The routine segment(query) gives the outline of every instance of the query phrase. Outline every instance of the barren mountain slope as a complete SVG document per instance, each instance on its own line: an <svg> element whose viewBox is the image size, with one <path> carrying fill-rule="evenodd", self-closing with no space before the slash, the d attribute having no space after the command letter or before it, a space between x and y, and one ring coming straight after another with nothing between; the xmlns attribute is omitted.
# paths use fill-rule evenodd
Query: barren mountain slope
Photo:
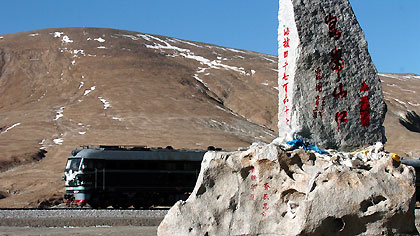
<svg viewBox="0 0 420 236"><path fill-rule="evenodd" d="M60 198L64 192L64 183L60 181L66 160L71 150L81 145L93 144L167 146L204 149L211 145L230 150L258 141L269 142L276 136L277 112L277 58L273 56L160 36L110 29L78 28L50 29L0 36L0 150L0 199L0 207L34 207L44 200ZM413 156L420 155L420 149L413 144L420 142L420 134L409 131L397 120L407 110L414 110L420 115L418 105L420 101L416 93L420 80L412 75L409 80L411 87L405 88L406 83L397 79L406 76L385 74L381 77L385 84L396 84L400 90L395 86L383 86L389 110L385 124L388 140L387 148L404 156L411 151ZM402 106L394 98L404 102L407 106ZM404 89L415 92L400 91Z"/></svg>
<svg viewBox="0 0 420 236"><path fill-rule="evenodd" d="M54 193L63 193L63 184L60 180L66 160L71 150L81 145L94 144L124 145L171 146L178 148L189 148L204 149L211 145L225 149L236 149L256 141L270 142L274 136L277 109L276 70L277 64L274 56L163 37L110 29L67 28L44 30L5 35L0 40L0 126L2 130L0 136L1 158L3 170L15 164L32 163L1 173L0 190L6 197L0 201L0 207L36 206L39 199L47 198ZM45 159L33 163L33 159L43 158L39 148L47 151Z"/></svg>
<svg viewBox="0 0 420 236"><path fill-rule="evenodd" d="M382 87L388 110L384 126L387 138L387 142L385 146L388 151L395 152L404 157L413 158L420 158L420 129L416 132L411 131L404 126L398 121L401 119L405 119L408 111L412 111L419 115L420 115L420 76L412 74L389 74L379 73L382 83ZM420 127L420 118L413 121Z"/></svg>

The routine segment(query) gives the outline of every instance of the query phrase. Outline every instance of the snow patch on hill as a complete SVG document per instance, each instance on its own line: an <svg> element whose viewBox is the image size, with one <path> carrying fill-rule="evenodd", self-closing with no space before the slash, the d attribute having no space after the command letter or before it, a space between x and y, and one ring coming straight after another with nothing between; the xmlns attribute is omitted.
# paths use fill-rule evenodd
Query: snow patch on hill
<svg viewBox="0 0 420 236"><path fill-rule="evenodd" d="M171 57L181 56L185 58L198 61L199 63L208 67L203 69L222 69L235 71L240 73L244 75L251 76L255 74L255 70L251 70L250 72L246 72L244 68L240 67L233 66L222 63L222 61L228 61L232 59L219 57L215 60L211 60L202 56L196 54L189 49L180 47L173 44L183 44L200 48L204 47L197 44L179 39L173 38L172 39L166 38L165 40L155 36L146 34L126 35L128 34L117 34L116 36L124 37L129 38L133 40L138 40L141 38L146 41L154 44L145 43L146 48L158 50L167 54L166 56ZM230 51L235 53L239 53L246 54L247 52L235 49L227 48L220 47L207 45L206 47L219 49L225 51ZM239 57L245 59L243 56L236 55L233 57ZM276 61L266 58L272 62ZM173 52L171 53L167 52L168 50Z"/></svg>
<svg viewBox="0 0 420 236"><path fill-rule="evenodd" d="M64 32L54 32L53 35L54 33L54 38L60 38L62 34L63 36Z"/></svg>
<svg viewBox="0 0 420 236"><path fill-rule="evenodd" d="M179 55L185 58L198 61L200 64L205 65L212 69L222 69L235 71L245 75L246 74L244 68L227 65L222 63L222 59L215 60L211 60L206 58L202 56L197 55L189 49L181 48L170 44L166 41L154 36L142 34L139 34L138 36L149 42L153 42L153 45L149 44L145 44L146 47L150 49L161 50L159 51L172 50L176 53L167 55L174 57ZM229 50L237 53L242 52L238 50L232 49L223 49L225 50Z"/></svg>
<svg viewBox="0 0 420 236"><path fill-rule="evenodd" d="M102 102L104 106L104 110L109 109L107 108L111 107L110 103L105 99L101 97L98 97L98 99Z"/></svg>
<svg viewBox="0 0 420 236"><path fill-rule="evenodd" d="M190 50L189 49L185 49L174 46L159 38L149 35L140 35L140 36L149 41L152 39L156 41L160 42L160 43L154 43L154 45L151 45L145 44L146 47L152 49L169 50L173 50L181 52L188 52L189 54Z"/></svg>
<svg viewBox="0 0 420 236"><path fill-rule="evenodd" d="M16 123L11 126L7 128L3 131L2 130L1 134L6 133L12 129L22 124L20 123Z"/></svg>
<svg viewBox="0 0 420 236"><path fill-rule="evenodd" d="M121 34L117 34L113 36L117 36L129 38L136 41L137 40L141 39L137 37L132 35Z"/></svg>
<svg viewBox="0 0 420 236"><path fill-rule="evenodd" d="M79 53L84 56L86 56L86 55L83 49L74 49L74 50L69 52L72 54L74 54L73 58L74 57L80 58L79 54L78 56Z"/></svg>
<svg viewBox="0 0 420 236"><path fill-rule="evenodd" d="M207 68L204 68L198 67L197 73L204 73Z"/></svg>
<svg viewBox="0 0 420 236"><path fill-rule="evenodd" d="M62 145L64 140L62 139L64 138L55 138L57 139L53 139L53 142L58 145Z"/></svg>
<svg viewBox="0 0 420 236"><path fill-rule="evenodd" d="M401 89L401 91L406 92L412 93L416 93L417 92L412 90L406 89Z"/></svg>
<svg viewBox="0 0 420 236"><path fill-rule="evenodd" d="M57 120L64 116L63 113L65 107L63 106L59 108L56 112L56 116L54 120Z"/></svg>
<svg viewBox="0 0 420 236"><path fill-rule="evenodd" d="M229 48L227 48L227 50L237 53L246 53L246 52L235 49Z"/></svg>
<svg viewBox="0 0 420 236"><path fill-rule="evenodd" d="M64 44L72 43L74 41L72 40L66 35L64 37L63 35L62 42Z"/></svg>
<svg viewBox="0 0 420 236"><path fill-rule="evenodd" d="M198 77L198 74L194 74L193 78L195 79L202 84L208 89L209 89L207 84L202 80Z"/></svg>
<svg viewBox="0 0 420 236"><path fill-rule="evenodd" d="M66 47L64 48L59 48L60 52L64 53L65 52L70 54L73 55L73 58L81 58L81 56L86 56L86 54L83 49L70 49ZM76 62L74 59L72 62L72 64L73 66ZM70 68L68 69L71 69L71 65Z"/></svg>
<svg viewBox="0 0 420 236"><path fill-rule="evenodd" d="M274 63L278 62L274 60L266 57L262 57L263 59L273 63Z"/></svg>
<svg viewBox="0 0 420 236"><path fill-rule="evenodd" d="M231 114L237 117L239 117L239 115L235 113L230 110L226 110L226 109L221 107L217 105L215 107L218 109Z"/></svg>
<svg viewBox="0 0 420 236"><path fill-rule="evenodd" d="M42 94L38 100L38 102L45 97L47 90L44 90L46 91Z"/></svg>
<svg viewBox="0 0 420 236"><path fill-rule="evenodd" d="M175 42L178 42L192 46L196 47L203 48L202 46L186 41L179 39L174 38L174 39L170 41L177 43Z"/></svg>
<svg viewBox="0 0 420 236"><path fill-rule="evenodd" d="M116 117L112 117L113 121L114 120L122 121L124 119L122 118Z"/></svg>
<svg viewBox="0 0 420 236"><path fill-rule="evenodd" d="M90 89L86 89L84 92L84 96L88 95L90 93L96 89L96 86L92 86Z"/></svg>
<svg viewBox="0 0 420 236"><path fill-rule="evenodd" d="M418 75L400 75L390 74L378 73L379 77L380 76L396 79L402 81L410 80L415 79L420 79L420 76Z"/></svg>
<svg viewBox="0 0 420 236"><path fill-rule="evenodd" d="M64 34L64 32L56 32L52 33L49 34L53 34L54 39L55 38L63 38L61 39L62 43L62 44L66 44L73 43L73 39L72 41L67 35L65 35ZM64 36L63 37L62 36L63 34Z"/></svg>
<svg viewBox="0 0 420 236"><path fill-rule="evenodd" d="M193 55L195 54L191 52L186 54L184 53L180 53L180 55L188 59L190 59L198 61L200 64L205 65L212 69L221 69L232 70L238 72L242 74L246 74L246 73L243 68L240 68L233 66L226 65L222 63L221 64L221 60L210 60L201 56L199 56Z"/></svg>
<svg viewBox="0 0 420 236"><path fill-rule="evenodd" d="M414 103L408 102L409 105L416 107L420 106L420 104L416 103Z"/></svg>
<svg viewBox="0 0 420 236"><path fill-rule="evenodd" d="M105 39L104 39L100 37L99 38L95 38L94 40L100 42L101 43L105 42Z"/></svg>
<svg viewBox="0 0 420 236"><path fill-rule="evenodd" d="M406 105L406 103L396 98L392 98L393 100L403 105Z"/></svg>

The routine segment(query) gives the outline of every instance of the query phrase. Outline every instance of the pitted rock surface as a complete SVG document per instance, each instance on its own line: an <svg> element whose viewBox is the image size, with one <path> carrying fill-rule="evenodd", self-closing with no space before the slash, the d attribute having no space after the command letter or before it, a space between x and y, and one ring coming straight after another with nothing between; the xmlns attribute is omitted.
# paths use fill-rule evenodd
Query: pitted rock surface
<svg viewBox="0 0 420 236"><path fill-rule="evenodd" d="M158 228L158 235L201 235L213 236L226 235L384 235L416 234L414 212L415 202L414 169L397 163L389 155L378 150L364 151L357 153L335 153L328 155L320 155L305 150L285 151L283 146L269 145L253 145L247 151L229 152L206 152L194 191L186 201L179 201L171 208Z"/></svg>
<svg viewBox="0 0 420 236"><path fill-rule="evenodd" d="M386 109L379 77L369 54L366 40L348 0L279 0L279 29L278 33L279 41L279 139L286 142L300 137L323 148L331 148L343 150L350 150L360 147L386 141L383 126Z"/></svg>

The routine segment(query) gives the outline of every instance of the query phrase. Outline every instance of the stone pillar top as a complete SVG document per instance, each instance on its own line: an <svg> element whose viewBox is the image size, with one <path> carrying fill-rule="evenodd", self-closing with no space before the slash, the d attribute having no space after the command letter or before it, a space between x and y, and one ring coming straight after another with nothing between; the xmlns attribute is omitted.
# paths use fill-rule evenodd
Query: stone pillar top
<svg viewBox="0 0 420 236"><path fill-rule="evenodd" d="M385 117L386 107L383 97L381 83L374 65L369 54L364 34L356 18L348 0L279 0L279 26L278 30L279 52L279 105L278 124L280 141L288 141L298 138L302 138L306 141L324 148L332 148L342 150L350 150L380 142L385 142L384 129L382 125Z"/></svg>

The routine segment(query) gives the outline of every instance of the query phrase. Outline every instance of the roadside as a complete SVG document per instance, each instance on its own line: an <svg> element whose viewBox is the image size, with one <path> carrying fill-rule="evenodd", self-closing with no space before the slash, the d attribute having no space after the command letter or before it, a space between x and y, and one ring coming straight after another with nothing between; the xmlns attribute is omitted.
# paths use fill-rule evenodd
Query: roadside
<svg viewBox="0 0 420 236"><path fill-rule="evenodd" d="M114 210L110 209L104 210L80 209L51 209L49 210L4 210L0 211L0 226L17 227L84 227L107 226L111 227L122 226L156 226L160 224L167 212L167 210Z"/></svg>
<svg viewBox="0 0 420 236"><path fill-rule="evenodd" d="M112 224L117 226L106 225L106 224L89 226L85 227L75 226L69 226L69 225L57 227L47 227L43 226L41 227L17 226L0 226L0 236L14 236L41 235L45 236L60 235L119 235L126 236L130 235L151 236L157 236L157 229L160 221L155 221L154 223L150 222L151 226L124 225L124 226L113 223ZM420 231L420 209L416 209L415 212L416 219L415 223L418 230ZM126 225L128 222L126 220ZM75 220L74 218L71 220ZM119 222L122 223L123 221Z"/></svg>
<svg viewBox="0 0 420 236"><path fill-rule="evenodd" d="M23 236L32 235L30 236L39 235L53 236L68 235L111 235L130 236L134 235L147 236L157 236L157 226L113 226L115 227L107 226L79 227L49 227L51 228L43 227L18 227L0 226L0 236Z"/></svg>

